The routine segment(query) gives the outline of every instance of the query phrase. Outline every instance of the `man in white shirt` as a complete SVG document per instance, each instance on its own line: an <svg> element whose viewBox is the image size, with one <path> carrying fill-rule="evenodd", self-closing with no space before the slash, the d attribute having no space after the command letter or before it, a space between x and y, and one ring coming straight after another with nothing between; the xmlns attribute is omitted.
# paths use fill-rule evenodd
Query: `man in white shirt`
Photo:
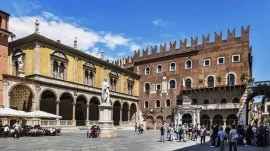
<svg viewBox="0 0 270 151"><path fill-rule="evenodd" d="M15 138L19 138L20 133L19 135L20 128L20 125L18 120L13 126L13 127L15 130L14 138L15 136Z"/></svg>
<svg viewBox="0 0 270 151"><path fill-rule="evenodd" d="M5 137L7 137L10 131L9 126L7 124L4 128L4 133Z"/></svg>
<svg viewBox="0 0 270 151"><path fill-rule="evenodd" d="M232 151L232 145L234 147L234 151L237 151L237 140L236 135L238 135L237 132L236 128L235 130L235 125L230 126L232 127L229 133L229 151Z"/></svg>

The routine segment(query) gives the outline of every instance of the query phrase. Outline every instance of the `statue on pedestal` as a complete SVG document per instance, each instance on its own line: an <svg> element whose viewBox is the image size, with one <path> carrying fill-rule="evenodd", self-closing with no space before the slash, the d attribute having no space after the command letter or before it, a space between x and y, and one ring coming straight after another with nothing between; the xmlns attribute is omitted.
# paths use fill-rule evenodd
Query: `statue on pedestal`
<svg viewBox="0 0 270 151"><path fill-rule="evenodd" d="M110 95L109 88L110 86L108 82L107 83L107 78L104 78L102 89L102 102L107 103L109 104L110 102Z"/></svg>

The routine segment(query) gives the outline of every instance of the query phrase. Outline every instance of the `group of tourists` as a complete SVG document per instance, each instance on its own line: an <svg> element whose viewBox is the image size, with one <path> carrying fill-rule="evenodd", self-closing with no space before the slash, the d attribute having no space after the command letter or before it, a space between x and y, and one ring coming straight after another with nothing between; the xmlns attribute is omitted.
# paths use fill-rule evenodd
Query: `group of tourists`
<svg viewBox="0 0 270 151"><path fill-rule="evenodd" d="M210 134L210 139L211 147L219 147L220 151L224 151L225 150L225 146L228 146L230 151L234 150L235 151L237 150L237 145L251 145L261 147L268 145L269 145L269 129L265 126L260 125L259 128L255 125L246 127L242 125L237 126L234 124L223 129L223 127L216 124L211 127Z"/></svg>
<svg viewBox="0 0 270 151"><path fill-rule="evenodd" d="M4 126L0 125L0 136L5 137L15 137L13 138L19 139L20 136L42 136L46 135L47 136L51 136L60 135L61 129L59 128L55 128L49 127L43 128L39 126L41 125L30 126L32 125L27 125L21 126L20 122L18 121L16 121L12 126L6 125Z"/></svg>
<svg viewBox="0 0 270 151"><path fill-rule="evenodd" d="M165 142L165 134L168 139L168 141L172 141L177 140L185 142L189 140L194 141L199 141L202 143L200 144L205 143L205 137L207 133L207 131L205 127L204 126L200 126L200 124L196 124L194 125L191 123L187 123L175 125L172 123L171 122L167 128L164 124L165 123L163 123L160 129L161 135L161 139L160 137L161 142Z"/></svg>

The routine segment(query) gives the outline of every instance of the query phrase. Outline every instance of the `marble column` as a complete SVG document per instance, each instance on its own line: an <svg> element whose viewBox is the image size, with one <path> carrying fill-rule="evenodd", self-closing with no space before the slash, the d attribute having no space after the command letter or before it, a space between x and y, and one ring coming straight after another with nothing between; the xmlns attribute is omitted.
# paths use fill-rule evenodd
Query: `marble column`
<svg viewBox="0 0 270 151"><path fill-rule="evenodd" d="M181 116L179 111L177 114L177 123L178 125L182 123L180 123Z"/></svg>
<svg viewBox="0 0 270 151"><path fill-rule="evenodd" d="M195 120L196 116L196 112L194 110L193 113L193 119L192 117L194 126L196 123L196 118Z"/></svg>
<svg viewBox="0 0 270 151"><path fill-rule="evenodd" d="M59 115L59 107L60 101L58 100L56 100L56 114Z"/></svg>
<svg viewBox="0 0 270 151"><path fill-rule="evenodd" d="M223 123L224 129L225 129L227 125L226 126L227 119L223 119L224 125Z"/></svg>
<svg viewBox="0 0 270 151"><path fill-rule="evenodd" d="M200 111L201 110L197 111L197 123L201 124L200 123Z"/></svg>
<svg viewBox="0 0 270 151"><path fill-rule="evenodd" d="M154 130L156 130L156 121L152 121L154 122Z"/></svg>
<svg viewBox="0 0 270 151"><path fill-rule="evenodd" d="M120 115L119 126L122 126L122 108L120 108Z"/></svg>
<svg viewBox="0 0 270 151"><path fill-rule="evenodd" d="M86 106L86 126L88 126L89 122L89 106L91 105L87 103Z"/></svg>

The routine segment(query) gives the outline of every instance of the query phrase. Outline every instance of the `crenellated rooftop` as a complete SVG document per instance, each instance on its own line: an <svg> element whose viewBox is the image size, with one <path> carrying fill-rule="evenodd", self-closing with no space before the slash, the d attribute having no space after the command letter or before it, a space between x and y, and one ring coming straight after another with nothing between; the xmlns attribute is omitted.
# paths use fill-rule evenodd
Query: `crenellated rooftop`
<svg viewBox="0 0 270 151"><path fill-rule="evenodd" d="M249 38L250 26L247 26L247 28L241 27L241 35L238 37L236 37L236 33L235 28L232 30L228 29L227 34L227 38L223 40L222 31L218 33L216 31L214 34L214 40L212 43L210 40L210 34L204 35L202 35L202 39L201 44L198 44L198 36L194 37L191 37L190 45L187 45L187 39L181 40L180 41L180 45L178 49L176 41L170 42L169 45L169 50L166 50L166 43L162 44L161 43L159 48L160 48L158 53L158 49L157 45L153 46L150 47L152 48L144 48L141 50L139 49L134 51L134 55L133 56L129 56L112 62L114 65L118 65L122 67L125 66L125 68L127 68L133 65L135 61L136 62L158 58L166 56L169 56L177 54L184 54L193 52L198 51L203 48L214 47L215 45L218 46L226 45L227 44L235 41L236 42L243 41L241 42L249 41ZM151 52L149 52L149 49L151 49Z"/></svg>

